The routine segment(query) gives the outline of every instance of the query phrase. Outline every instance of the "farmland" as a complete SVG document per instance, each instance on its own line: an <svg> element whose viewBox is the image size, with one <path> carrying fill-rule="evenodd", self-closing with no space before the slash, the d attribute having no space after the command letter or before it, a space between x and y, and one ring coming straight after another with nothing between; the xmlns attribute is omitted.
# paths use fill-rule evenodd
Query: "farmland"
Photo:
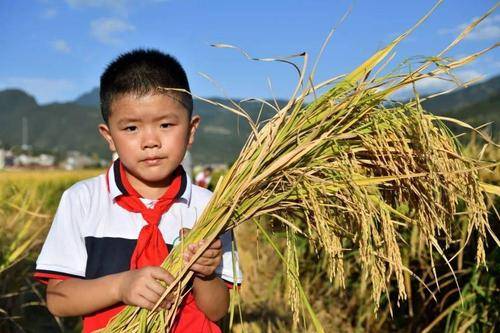
<svg viewBox="0 0 500 333"><path fill-rule="evenodd" d="M432 300L429 292L416 279L407 279L412 291L407 302L389 307L389 303L382 301L380 310L374 313L375 305L370 299L369 286L356 273L356 252L349 253L345 269L351 273L344 289L339 283L329 281L320 255L304 240L298 239L301 267L301 282L317 315L328 332L354 332L421 331L430 324L451 333L468 324L473 332L491 332L499 317L498 290L500 272L498 266L500 253L491 240L487 249L488 271L481 267L475 268L473 251L465 251L452 262L461 289L464 305L459 302L458 291L449 269L443 261L436 255L436 265L440 284L438 290L429 267L422 266L429 254L419 252L418 246L410 247L411 251L403 253L403 259L409 268L424 279L436 296L436 300ZM0 261L0 332L79 332L79 318L62 319L51 316L44 304L44 287L30 277L34 264L62 192L74 182L98 174L103 170L65 171L33 171L0 172L0 228ZM301 327L294 327L291 312L287 304L286 279L279 259L253 225L247 224L237 228L236 234L245 280L240 291L241 308L235 306L232 332L279 332L302 331ZM500 184L500 167L490 171L481 173L481 177L490 183ZM460 237L463 231L464 222L458 217L454 233L459 243L464 241ZM274 230L270 227L277 243L284 247L285 241L281 230ZM498 153L489 149L482 155L485 160L498 160ZM491 213L490 221L495 233L499 234L499 219ZM468 153L475 156L480 153L481 147L472 145L467 148ZM412 230L401 236L411 242ZM452 245L447 251L452 254L457 247ZM495 206L500 210L500 203L497 196ZM229 316L225 321L226 329L229 325Z"/></svg>

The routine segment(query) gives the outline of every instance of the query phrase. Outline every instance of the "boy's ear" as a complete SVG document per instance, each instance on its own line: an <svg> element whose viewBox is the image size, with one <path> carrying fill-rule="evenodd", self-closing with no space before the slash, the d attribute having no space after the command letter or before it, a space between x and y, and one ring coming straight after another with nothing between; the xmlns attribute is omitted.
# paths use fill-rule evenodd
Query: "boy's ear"
<svg viewBox="0 0 500 333"><path fill-rule="evenodd" d="M196 115L192 117L189 125L189 136L187 149L191 148L192 144L194 143L194 139L196 131L200 123L201 119L202 118L198 115Z"/></svg>
<svg viewBox="0 0 500 333"><path fill-rule="evenodd" d="M107 141L109 148L112 152L116 152L116 150L108 125L102 123L98 125L98 129L102 137Z"/></svg>

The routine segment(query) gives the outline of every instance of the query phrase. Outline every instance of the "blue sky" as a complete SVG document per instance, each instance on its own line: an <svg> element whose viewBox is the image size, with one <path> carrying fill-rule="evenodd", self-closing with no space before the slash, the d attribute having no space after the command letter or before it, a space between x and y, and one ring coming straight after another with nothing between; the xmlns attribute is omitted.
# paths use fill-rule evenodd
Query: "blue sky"
<svg viewBox="0 0 500 333"><path fill-rule="evenodd" d="M330 30L352 4L352 13L338 29L321 59L316 79L321 80L349 71L419 19L435 2L427 0L413 1L390 0L324 1L266 1L120 0L40 0L26 1L0 0L0 89L15 87L23 89L35 96L39 103L71 100L97 86L101 72L112 59L121 53L137 47L157 48L170 53L177 57L185 67L194 93L201 96L220 96L222 91L199 73L207 73L230 97L290 97L298 77L289 66L279 63L251 62L234 50L212 48L211 43L224 43L237 45L256 57L269 57L284 56L306 51L313 60ZM453 40L463 26L484 13L495 4L495 0L446 0L420 28L398 47L394 65L411 56L429 56L435 54ZM448 55L458 57L484 48L500 40L500 11L496 10L469 38ZM478 76L489 77L500 73L500 53L495 49L471 65L457 72L458 77L467 80ZM446 83L436 80L422 84L421 89L436 90L446 88ZM272 91L268 85L268 78L272 84Z"/></svg>

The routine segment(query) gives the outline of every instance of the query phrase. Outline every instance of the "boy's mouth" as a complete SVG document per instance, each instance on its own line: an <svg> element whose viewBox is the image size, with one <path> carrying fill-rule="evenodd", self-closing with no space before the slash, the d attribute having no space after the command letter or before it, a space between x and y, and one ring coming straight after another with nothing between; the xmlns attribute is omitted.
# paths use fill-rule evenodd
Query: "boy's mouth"
<svg viewBox="0 0 500 333"><path fill-rule="evenodd" d="M148 157L148 158L141 160L147 165L152 166L160 164L162 159L164 159L161 157Z"/></svg>

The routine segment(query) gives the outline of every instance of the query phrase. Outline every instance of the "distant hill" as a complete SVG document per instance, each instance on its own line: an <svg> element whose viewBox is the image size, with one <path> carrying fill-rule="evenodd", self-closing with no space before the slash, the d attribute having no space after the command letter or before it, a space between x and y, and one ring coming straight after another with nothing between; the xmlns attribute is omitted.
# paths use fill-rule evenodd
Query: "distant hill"
<svg viewBox="0 0 500 333"><path fill-rule="evenodd" d="M459 119L464 121L473 126L479 126L487 123L492 122L490 126L491 133L496 140L500 139L500 76L496 76L486 81L425 101L422 104L423 108L432 113ZM453 130L462 132L465 130L448 123L446 124Z"/></svg>
<svg viewBox="0 0 500 333"><path fill-rule="evenodd" d="M38 105L34 97L31 96L21 90L15 89L7 89L0 92L0 112L18 112L29 109L36 108Z"/></svg>
<svg viewBox="0 0 500 333"><path fill-rule="evenodd" d="M423 106L431 112L439 114L452 114L460 110L474 105L490 99L500 94L500 76L496 76L484 82L437 97L423 103Z"/></svg>
<svg viewBox="0 0 500 333"><path fill-rule="evenodd" d="M95 107L84 107L74 103L54 103L46 105L38 105L33 97L20 90L5 90L0 92L0 141L9 146L21 144L22 118L26 117L28 124L28 134L29 142L35 150L50 151L82 150L89 153L94 152L106 156L105 145L95 138L97 133L96 127L100 119Z"/></svg>
<svg viewBox="0 0 500 333"><path fill-rule="evenodd" d="M488 126L489 132L497 142L500 138L500 91L495 94L482 101L474 103L467 103L468 105L464 107L451 110L441 114L462 120L471 125L476 127L488 123L493 123ZM464 128L458 129L457 126L448 124L451 129L455 131L466 132Z"/></svg>
<svg viewBox="0 0 500 333"><path fill-rule="evenodd" d="M90 91L79 96L74 102L75 103L82 106L93 106L97 107L100 103L99 99L99 88L95 88Z"/></svg>
<svg viewBox="0 0 500 333"><path fill-rule="evenodd" d="M35 150L63 152L69 150L78 150L88 153L94 153L108 159L110 155L107 148L97 131L97 126L101 121L99 106L99 92L96 88L69 103L54 103L46 105L38 105L33 97L21 90L11 89L0 91L0 140L5 146L21 145L21 129L23 116L28 120L29 134L29 142ZM195 101L193 111L201 116L202 122L192 149L194 163L229 163L234 160L249 135L250 130L246 122L233 114L203 102ZM500 119L500 76L458 91L437 97L424 103L424 108L433 113L462 119L475 126L494 121L492 129L498 139ZM244 103L244 109L256 118L260 109L260 103ZM261 119L269 118L274 112L265 107ZM211 99L223 103L230 103L227 99L213 98ZM286 101L279 101L283 106Z"/></svg>

